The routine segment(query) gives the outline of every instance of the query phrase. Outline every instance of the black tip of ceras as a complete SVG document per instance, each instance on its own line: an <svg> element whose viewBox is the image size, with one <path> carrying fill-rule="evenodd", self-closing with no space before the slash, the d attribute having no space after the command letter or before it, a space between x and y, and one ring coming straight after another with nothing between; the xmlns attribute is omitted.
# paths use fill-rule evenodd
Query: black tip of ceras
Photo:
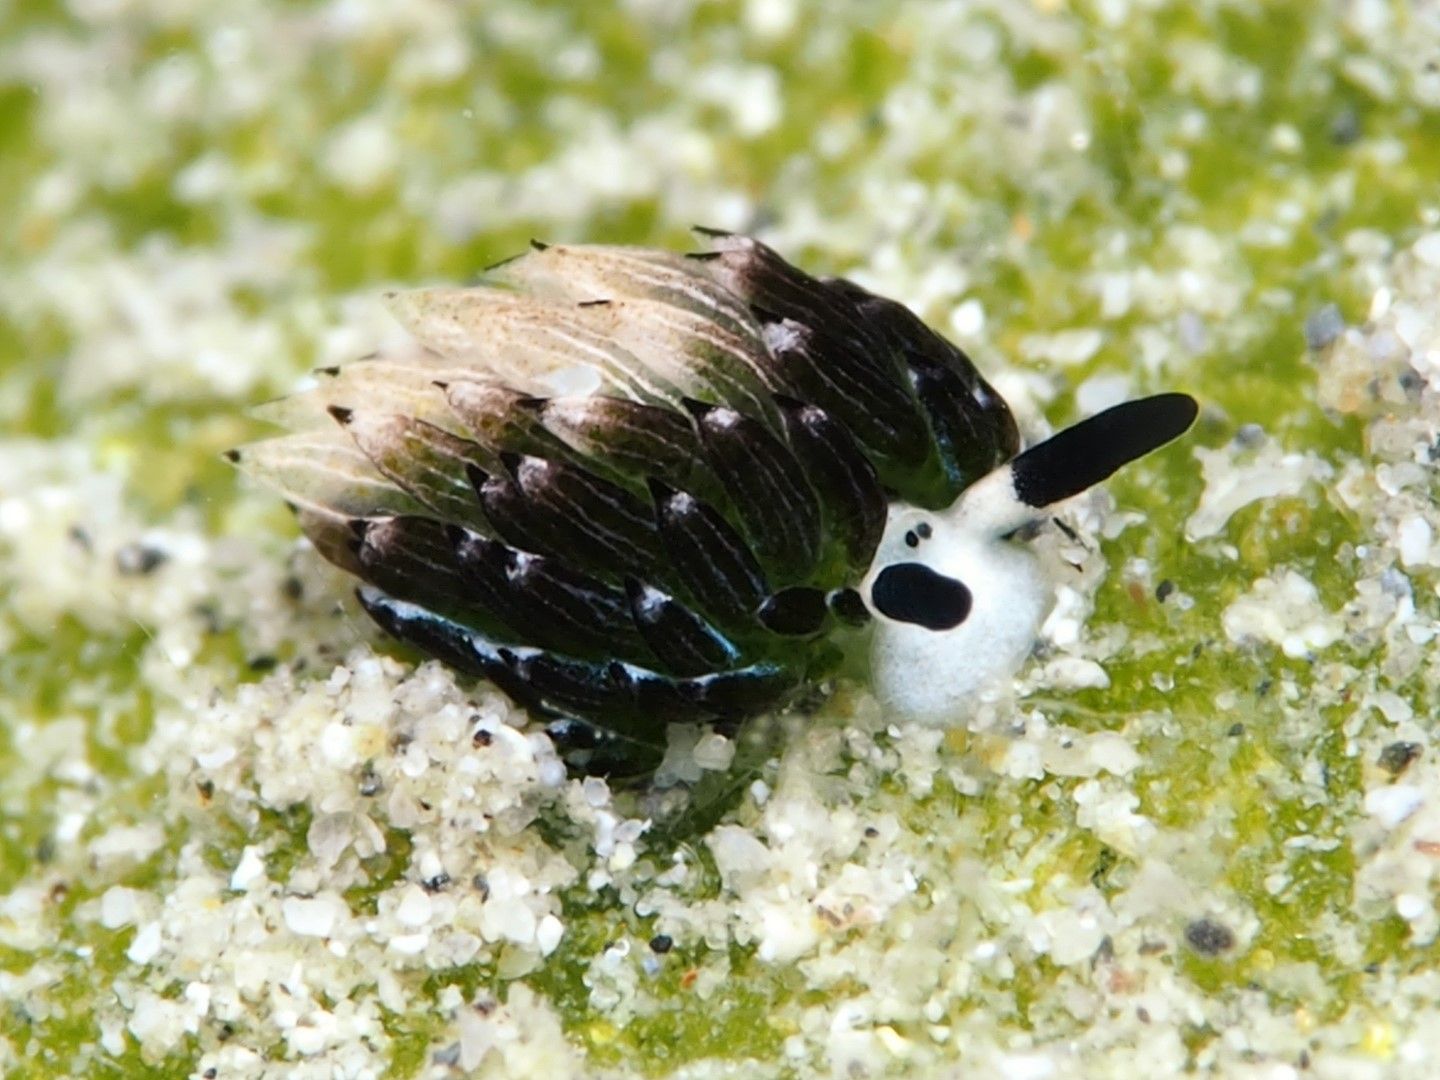
<svg viewBox="0 0 1440 1080"><path fill-rule="evenodd" d="M474 491L479 495L490 478L490 473L471 461L465 465L466 476Z"/></svg>
<svg viewBox="0 0 1440 1080"><path fill-rule="evenodd" d="M698 422L703 422L706 416L717 408L716 406L688 396L681 399L681 404L685 411Z"/></svg>
<svg viewBox="0 0 1440 1080"><path fill-rule="evenodd" d="M760 622L775 633L790 637L807 637L818 633L825 628L830 613L826 593L812 588L797 586L782 590L769 596L761 606L757 614Z"/></svg>
<svg viewBox="0 0 1440 1080"><path fill-rule="evenodd" d="M679 498L692 499L692 497L685 495L656 477L650 475L645 481L657 514L662 517L670 510L673 502Z"/></svg>
<svg viewBox="0 0 1440 1080"><path fill-rule="evenodd" d="M510 451L505 451L499 454L500 461L512 479L518 479L520 472L526 457L521 453Z"/></svg>

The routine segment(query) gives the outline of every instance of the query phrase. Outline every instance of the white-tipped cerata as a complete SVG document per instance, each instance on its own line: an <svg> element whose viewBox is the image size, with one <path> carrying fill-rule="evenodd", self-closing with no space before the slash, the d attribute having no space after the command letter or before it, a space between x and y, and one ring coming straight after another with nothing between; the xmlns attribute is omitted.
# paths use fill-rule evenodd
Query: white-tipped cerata
<svg viewBox="0 0 1440 1080"><path fill-rule="evenodd" d="M1194 400L1183 394L1167 394L1122 404L1079 423L1030 449L969 487L950 509L936 513L899 505L891 507L885 533L860 592L877 620L871 648L872 683L879 698L896 720L933 725L951 725L968 715L983 690L1011 677L1027 657L1052 599L1052 589L1035 555L1012 534L1045 516L1047 508L1107 478L1119 467L1182 434L1197 415Z"/></svg>

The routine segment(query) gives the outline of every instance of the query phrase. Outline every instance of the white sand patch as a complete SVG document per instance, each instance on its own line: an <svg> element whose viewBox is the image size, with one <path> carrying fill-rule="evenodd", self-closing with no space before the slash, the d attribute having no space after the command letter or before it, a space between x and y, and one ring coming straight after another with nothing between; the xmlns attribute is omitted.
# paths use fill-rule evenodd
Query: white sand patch
<svg viewBox="0 0 1440 1080"><path fill-rule="evenodd" d="M1226 634L1237 643L1261 641L1279 646L1286 656L1294 658L1306 657L1335 643L1343 634L1343 625L1339 617L1325 610L1314 585L1295 571L1287 570L1256 581L1250 592L1233 602L1224 612L1222 619Z"/></svg>
<svg viewBox="0 0 1440 1080"><path fill-rule="evenodd" d="M1186 522L1186 536L1192 540L1201 540L1220 534L1231 517L1242 508L1259 500L1300 495L1310 483L1325 480L1332 475L1331 467L1313 453L1284 452L1278 444L1267 440L1254 456L1237 460L1236 448L1226 447L1213 450L1198 446L1192 453L1200 463L1206 484L1199 506Z"/></svg>

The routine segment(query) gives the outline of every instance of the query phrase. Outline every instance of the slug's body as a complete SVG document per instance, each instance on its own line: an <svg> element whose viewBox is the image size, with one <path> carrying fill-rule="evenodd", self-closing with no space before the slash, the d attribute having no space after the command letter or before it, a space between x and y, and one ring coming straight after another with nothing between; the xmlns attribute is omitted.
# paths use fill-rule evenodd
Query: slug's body
<svg viewBox="0 0 1440 1080"><path fill-rule="evenodd" d="M872 653L876 690L901 719L951 723L985 681L1012 671L1029 649L1047 592L1030 553L1007 536L1062 499L1184 431L1196 412L1190 398L1171 394L1119 406L1021 454L1012 414L964 355L902 307L845 281L813 279L750 238L712 234L713 250L687 256L634 248L542 246L493 270L480 286L400 294L393 305L418 342L414 351L329 370L318 388L268 410L295 433L234 452L235 460L285 493L319 552L364 581L359 600L386 631L461 670L488 678L533 711L556 719L568 745L597 748L591 766L644 772L658 761L670 721L733 723L782 703L801 685L834 669L837 636L874 623Z"/></svg>

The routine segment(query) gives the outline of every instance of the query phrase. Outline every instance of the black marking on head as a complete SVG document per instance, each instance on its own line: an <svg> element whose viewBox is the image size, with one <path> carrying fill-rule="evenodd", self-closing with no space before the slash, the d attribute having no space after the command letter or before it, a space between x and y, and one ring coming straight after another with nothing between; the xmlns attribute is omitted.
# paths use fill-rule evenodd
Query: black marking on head
<svg viewBox="0 0 1440 1080"><path fill-rule="evenodd" d="M332 418L342 425L348 425L352 419L354 414L352 409L346 407L333 405L328 407L327 411Z"/></svg>
<svg viewBox="0 0 1440 1080"><path fill-rule="evenodd" d="M608 306L613 302L608 298L599 298L583 301L579 301L576 305L580 308L590 308Z"/></svg>
<svg viewBox="0 0 1440 1080"><path fill-rule="evenodd" d="M916 530L909 530L904 535L904 542L908 548L918 548L920 540Z"/></svg>
<svg viewBox="0 0 1440 1080"><path fill-rule="evenodd" d="M1189 429L1199 410L1194 398L1182 393L1168 393L1128 402L1112 407L1069 428L1019 455L1012 463L1016 496L1029 507L1044 507L1070 497L1106 479L1120 467L1168 443Z"/></svg>
<svg viewBox="0 0 1440 1080"><path fill-rule="evenodd" d="M899 563L887 567L876 577L871 589L871 599L876 609L888 618L938 631L953 629L967 618L972 606L972 593L960 580L940 574L920 563Z"/></svg>
<svg viewBox="0 0 1440 1080"><path fill-rule="evenodd" d="M915 532L920 540L929 540L933 535L933 530L931 526L928 522L920 522L915 528Z"/></svg>
<svg viewBox="0 0 1440 1080"><path fill-rule="evenodd" d="M239 462L242 456L241 451L237 449L229 449L224 452L222 456L228 461L234 464Z"/></svg>

